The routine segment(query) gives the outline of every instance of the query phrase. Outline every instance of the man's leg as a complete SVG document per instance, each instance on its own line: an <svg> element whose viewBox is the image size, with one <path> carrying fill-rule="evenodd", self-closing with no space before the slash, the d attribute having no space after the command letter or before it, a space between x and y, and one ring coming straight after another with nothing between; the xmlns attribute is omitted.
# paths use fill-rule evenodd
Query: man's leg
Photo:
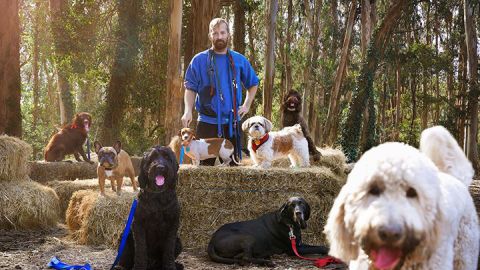
<svg viewBox="0 0 480 270"><path fill-rule="evenodd" d="M197 139L204 138L213 138L217 137L217 125L215 124L211 124L203 122L198 122L197 124L196 133ZM200 165L207 166L214 166L216 158L210 158L212 159L207 159L200 162Z"/></svg>

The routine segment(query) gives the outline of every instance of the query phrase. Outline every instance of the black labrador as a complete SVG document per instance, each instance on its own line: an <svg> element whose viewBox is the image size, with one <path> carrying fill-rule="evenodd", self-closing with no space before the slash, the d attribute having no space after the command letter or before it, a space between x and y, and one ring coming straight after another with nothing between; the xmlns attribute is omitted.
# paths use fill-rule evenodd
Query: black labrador
<svg viewBox="0 0 480 270"><path fill-rule="evenodd" d="M310 206L303 198L297 197L291 197L279 210L265 214L257 219L226 224L219 228L213 235L208 246L207 252L212 260L219 263L232 264L237 263L241 265L251 263L273 267L274 265L269 256L276 254L281 254L286 253L290 255L294 255L289 237L291 227L296 238L296 246L298 251L301 255L308 254L319 254L326 255L328 252L328 248L323 246L312 246L303 244L301 238L301 230L306 228L306 222L309 218L310 214Z"/></svg>
<svg viewBox="0 0 480 270"><path fill-rule="evenodd" d="M177 172L179 168L176 158L172 150L167 147L156 146L145 153L141 162L138 180L141 189L138 196L138 203L133 222L131 232L128 237L126 246L118 265L116 269L148 269L179 270L183 269L183 265L174 261L182 251L182 246L177 234L179 226L180 212L180 208L176 192L176 186L178 177Z"/></svg>

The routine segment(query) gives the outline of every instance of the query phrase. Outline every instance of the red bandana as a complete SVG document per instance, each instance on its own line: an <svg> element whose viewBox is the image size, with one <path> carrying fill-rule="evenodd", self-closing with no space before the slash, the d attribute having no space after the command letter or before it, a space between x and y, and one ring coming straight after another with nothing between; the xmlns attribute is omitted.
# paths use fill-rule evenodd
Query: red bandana
<svg viewBox="0 0 480 270"><path fill-rule="evenodd" d="M263 137L258 140L259 139L254 139L252 142L252 149L255 153L256 151L256 150L268 140L269 136L269 135L267 132Z"/></svg>
<svg viewBox="0 0 480 270"><path fill-rule="evenodd" d="M78 127L76 123L75 123L71 125L71 129L75 129L79 128L79 125Z"/></svg>

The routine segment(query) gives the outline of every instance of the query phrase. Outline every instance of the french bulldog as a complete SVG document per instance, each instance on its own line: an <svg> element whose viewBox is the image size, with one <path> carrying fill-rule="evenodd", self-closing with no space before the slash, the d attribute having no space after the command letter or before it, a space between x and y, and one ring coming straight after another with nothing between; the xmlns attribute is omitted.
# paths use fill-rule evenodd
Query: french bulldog
<svg viewBox="0 0 480 270"><path fill-rule="evenodd" d="M94 143L95 151L98 157L98 162L97 173L101 195L105 195L105 179L111 180L111 186L113 191L120 195L124 176L128 176L131 180L134 192L138 190L137 183L135 179L135 174L132 162L128 153L121 149L121 142L117 141L112 147L103 147L100 142L96 141Z"/></svg>

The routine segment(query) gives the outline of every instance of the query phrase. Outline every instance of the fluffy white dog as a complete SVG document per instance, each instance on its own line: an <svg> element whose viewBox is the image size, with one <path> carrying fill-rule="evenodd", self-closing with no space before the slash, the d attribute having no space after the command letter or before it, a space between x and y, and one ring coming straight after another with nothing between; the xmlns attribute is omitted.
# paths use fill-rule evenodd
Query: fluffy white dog
<svg viewBox="0 0 480 270"><path fill-rule="evenodd" d="M291 167L298 167L296 166L306 167L310 165L309 158L308 143L299 124L290 127L286 127L279 131L275 132L270 132L272 128L272 123L267 119L261 116L254 116L244 121L242 125L242 130L249 133L249 137L248 148L255 167L270 168L273 160L281 157L288 156L291 162Z"/></svg>
<svg viewBox="0 0 480 270"><path fill-rule="evenodd" d="M380 145L366 152L355 165L330 211L325 229L326 235L330 243L330 254L350 264L350 269L394 269L398 270L415 269L444 270L477 269L479 250L479 224L472 198L468 190L474 172L470 163L452 136L445 128L438 126L423 131L420 144L421 151L405 144L392 142Z"/></svg>

